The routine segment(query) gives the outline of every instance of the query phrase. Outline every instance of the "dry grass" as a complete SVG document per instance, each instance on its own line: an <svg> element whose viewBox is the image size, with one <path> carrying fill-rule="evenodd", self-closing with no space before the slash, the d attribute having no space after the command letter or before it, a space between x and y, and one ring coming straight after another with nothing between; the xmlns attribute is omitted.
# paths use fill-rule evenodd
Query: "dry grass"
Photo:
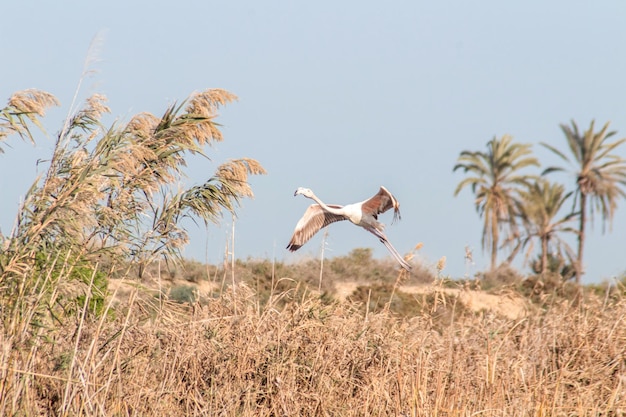
<svg viewBox="0 0 626 417"><path fill-rule="evenodd" d="M325 261L321 270L317 261L288 265L259 261L206 269L194 264L191 281L209 283L201 297L192 286L162 287L164 272L158 269L156 285L150 285L151 259L173 259L188 237L178 222L186 216L218 223L222 212L234 213L241 198L253 196L246 178L265 172L258 162L248 157L224 162L204 184L175 192L187 156L200 153L205 144L223 140L215 120L218 108L236 97L217 88L192 95L184 104L170 106L161 118L142 113L120 128L102 129L99 117L108 110L103 96L93 96L65 125L58 137L46 175L27 192L12 235L0 239L0 415L105 416L193 415L234 416L565 416L626 415L626 301L623 287L602 297L577 293L575 305L567 301L567 288L559 284L548 294L549 282L535 280L530 299L539 304L523 317L506 315L488 307L475 309L461 297L470 291L450 291L442 278L446 257L438 262L435 272L423 267L398 275L395 265L373 261L370 250L357 249L348 256ZM32 140L29 128L55 100L46 93L28 91L14 96L0 112L0 142L13 133ZM348 278L358 284L346 301L337 301L336 288ZM118 274L132 285L106 293L111 273ZM414 284L436 281L433 290L413 295L406 291ZM169 279L176 278L178 264L167 262ZM167 297L175 298L192 303L175 303Z"/></svg>
<svg viewBox="0 0 626 417"><path fill-rule="evenodd" d="M10 97L6 107L0 109L0 142L5 141L9 135L17 134L23 139L27 139L34 143L34 138L29 127L28 122L32 123L38 127L42 128L37 116L44 116L47 109L53 106L58 106L59 102L54 96L46 92L33 89L30 89L17 92ZM1 146L0 148L0 153L4 152Z"/></svg>
<svg viewBox="0 0 626 417"><path fill-rule="evenodd" d="M339 303L325 304L311 294L292 301L293 292L274 294L263 307L248 286L240 285L234 294L230 291L203 304L183 305L160 300L147 292L135 290L127 301L115 307L115 319L105 313L100 319L81 315L49 330L42 336L20 341L5 333L0 340L0 410L3 415L159 415L288 416L297 415L492 416L546 416L621 415L626 412L626 325L626 301L620 297L604 301L592 298L576 308L565 301L556 303L545 312L514 321L493 313L463 315L444 326L433 321L433 313L402 320L386 312L366 314L362 304ZM276 306L288 299L283 309Z"/></svg>
<svg viewBox="0 0 626 417"><path fill-rule="evenodd" d="M219 107L236 99L234 95L222 89L211 89L191 95L179 105L170 105L160 118L144 112L132 117L128 124L115 124L107 129L102 125L101 116L110 112L104 96L96 94L88 98L82 107L70 115L56 139L45 175L37 179L26 193L11 234L7 239L11 268L23 270L32 258L41 254L49 255L50 247L72 252L74 256L95 263L104 257L108 260L131 258L140 263L164 258L174 261L180 254L179 249L188 242L187 231L179 225L183 218L191 217L209 223L219 223L224 213L235 214L241 199L254 196L248 182L249 176L266 173L260 163L251 158L231 159L217 166L214 174L200 184L185 188L182 183L188 158L194 155L202 155L206 145L223 140L216 119ZM27 90L13 95L8 105L0 110L0 142L13 133L34 140L30 132L30 125L41 126L38 116L43 116L46 108L59 103L51 94L36 90Z"/></svg>

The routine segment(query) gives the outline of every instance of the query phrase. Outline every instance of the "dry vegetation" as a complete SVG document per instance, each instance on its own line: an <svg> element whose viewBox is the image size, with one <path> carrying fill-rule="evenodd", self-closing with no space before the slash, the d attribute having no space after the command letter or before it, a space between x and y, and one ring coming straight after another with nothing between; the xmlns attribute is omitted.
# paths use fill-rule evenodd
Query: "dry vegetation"
<svg viewBox="0 0 626 417"><path fill-rule="evenodd" d="M99 317L84 310L39 333L2 334L0 404L3 415L157 415L290 416L294 415L493 416L550 416L621 415L626 412L626 325L626 299L615 289L602 298L590 293L578 304L547 294L542 305L533 304L526 316L513 320L489 310L474 312L464 307L460 297L447 296L441 284L413 300L422 313L412 316L395 314L387 306L370 313L365 303L333 300L307 288L305 283L262 297L243 281L215 296L202 295L193 303L177 303L135 280L122 298L112 293L106 310ZM393 297L407 296L399 290ZM378 294L372 289L370 300Z"/></svg>
<svg viewBox="0 0 626 417"><path fill-rule="evenodd" d="M175 256L188 237L178 221L187 216L218 223L222 211L234 212L240 198L253 196L246 178L265 171L254 159L245 158L224 162L204 184L181 190L178 183L187 155L201 153L203 145L223 139L214 120L218 107L235 98L224 90L207 90L167 109L162 118L140 113L124 126L103 129L98 119L107 109L102 96L95 96L67 122L58 137L47 173L27 193L13 233L0 238L0 415L106 416L193 415L238 416L617 416L626 414L626 301L623 280L612 287L579 289L545 275L524 280L509 271L498 271L470 281L458 282L444 278L445 257L432 269L417 264L412 275L397 272L391 263L373 260L369 249L358 249L344 257L289 265L261 260L234 261L223 268L182 261ZM33 141L29 127L56 99L45 93L32 91L17 93L0 112L0 142L13 133ZM504 307L521 304L516 314Z"/></svg>

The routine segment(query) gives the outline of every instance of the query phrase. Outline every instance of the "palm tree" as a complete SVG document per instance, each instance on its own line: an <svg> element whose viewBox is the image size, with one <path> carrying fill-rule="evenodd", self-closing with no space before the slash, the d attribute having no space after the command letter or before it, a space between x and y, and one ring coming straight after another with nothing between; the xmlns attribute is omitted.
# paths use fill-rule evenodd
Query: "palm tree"
<svg viewBox="0 0 626 417"><path fill-rule="evenodd" d="M563 249L571 260L574 256L573 252L567 243L559 235L563 233L577 233L577 230L569 225L579 213L570 213L557 220L556 218L566 202L572 196L573 192L566 193L563 185L549 182L545 179L539 179L526 190L520 192L520 199L517 203L519 215L525 228L525 232L520 242L523 247L528 247L526 257L528 258L534 246L533 241L537 238L541 246L539 268L540 273L544 274L548 271L549 261L549 254L556 253L561 259Z"/></svg>
<svg viewBox="0 0 626 417"><path fill-rule="evenodd" d="M624 188L626 184L626 160L612 152L626 141L626 137L613 142L608 142L609 138L617 133L613 131L608 131L609 123L605 124L600 131L594 132L594 121L592 120L589 129L581 133L573 120L570 126L561 124L561 128L566 137L568 147L573 157L572 160L554 147L546 143L541 144L547 148L567 162L572 164L576 180L576 186L574 204L576 210L580 213L578 232L578 250L576 264L576 281L579 285L583 271L583 258L586 233L587 213L592 220L596 210L600 212L604 232L607 222L610 227L617 204L617 198L626 196ZM565 171L560 167L551 167L544 170L544 174L556 171Z"/></svg>
<svg viewBox="0 0 626 417"><path fill-rule="evenodd" d="M484 218L482 237L483 249L491 249L491 270L495 269L497 260L497 252L500 239L500 231L507 230L515 235L517 227L515 222L517 207L517 198L520 187L529 185L530 175L519 174L520 170L529 166L539 166L537 159L531 155L531 145L515 143L510 135L504 135L499 139L495 137L487 143L487 152L464 150L459 156L458 161L453 170L461 169L466 173L473 174L460 182L455 191L455 197L465 186L470 186L476 197L475 201L476 209L480 216Z"/></svg>

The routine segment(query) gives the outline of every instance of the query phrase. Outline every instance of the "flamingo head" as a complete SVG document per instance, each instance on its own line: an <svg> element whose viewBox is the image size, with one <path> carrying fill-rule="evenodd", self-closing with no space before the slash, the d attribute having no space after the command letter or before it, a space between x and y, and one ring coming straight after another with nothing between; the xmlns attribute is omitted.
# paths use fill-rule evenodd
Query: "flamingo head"
<svg viewBox="0 0 626 417"><path fill-rule="evenodd" d="M302 187L300 187L295 191L294 196L301 195L299 194L303 195L308 198L312 198L313 194L313 193L310 189Z"/></svg>

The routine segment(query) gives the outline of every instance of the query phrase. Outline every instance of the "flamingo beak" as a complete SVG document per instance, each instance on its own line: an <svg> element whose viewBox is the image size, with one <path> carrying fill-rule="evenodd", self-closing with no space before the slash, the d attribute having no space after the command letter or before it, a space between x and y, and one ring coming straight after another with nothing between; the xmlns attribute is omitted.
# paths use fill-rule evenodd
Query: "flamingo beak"
<svg viewBox="0 0 626 417"><path fill-rule="evenodd" d="M298 190L297 190L294 192L294 196L297 196L298 194Z"/></svg>

